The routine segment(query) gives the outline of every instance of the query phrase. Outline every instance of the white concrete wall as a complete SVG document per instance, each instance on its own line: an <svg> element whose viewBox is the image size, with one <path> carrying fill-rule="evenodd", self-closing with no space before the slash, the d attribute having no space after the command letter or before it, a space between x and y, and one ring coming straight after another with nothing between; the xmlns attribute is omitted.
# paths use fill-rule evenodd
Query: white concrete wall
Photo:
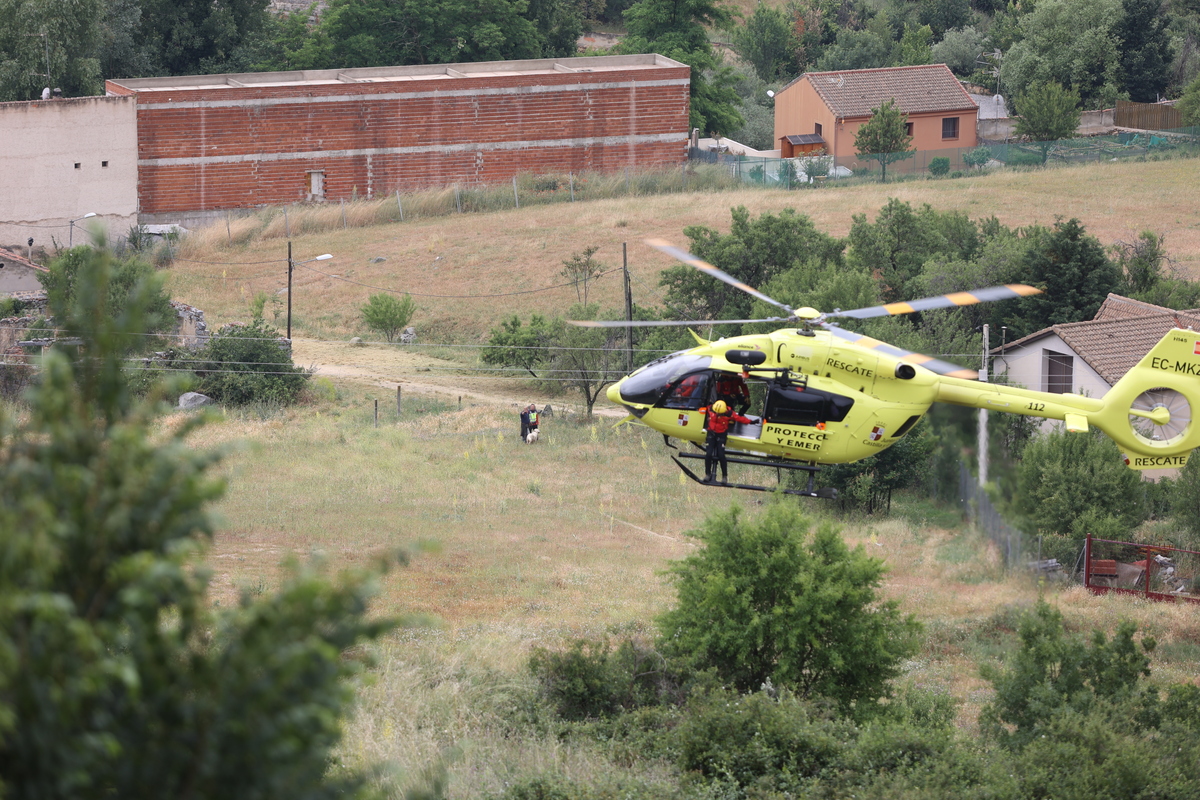
<svg viewBox="0 0 1200 800"><path fill-rule="evenodd" d="M138 218L136 98L101 96L43 101L0 103L0 172L4 177L0 200L0 246L11 246L24 254L29 237L34 239L34 249L54 250L56 244L65 248L72 237L75 245L88 241L88 226L99 226L111 240L125 235ZM69 222L91 212L98 216L75 223L73 235Z"/></svg>

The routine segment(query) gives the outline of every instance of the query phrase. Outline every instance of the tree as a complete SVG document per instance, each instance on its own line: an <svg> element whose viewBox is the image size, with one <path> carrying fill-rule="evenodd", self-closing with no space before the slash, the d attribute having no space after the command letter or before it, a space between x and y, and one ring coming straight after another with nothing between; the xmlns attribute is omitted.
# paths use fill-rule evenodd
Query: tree
<svg viewBox="0 0 1200 800"><path fill-rule="evenodd" d="M487 348L482 353L481 360L488 365L520 368L528 372L534 379L539 377L535 369L540 369L547 361L549 357L548 349L552 334L551 328L543 316L533 315L528 326L523 326L518 316L513 315L510 319L503 321L499 327L491 330Z"/></svg>
<svg viewBox="0 0 1200 800"><path fill-rule="evenodd" d="M720 58L709 42L706 26L723 28L731 22L732 16L719 0L638 0L623 13L629 34L614 51L621 53L659 53L687 64L692 68L691 87L690 127L706 132L725 134L739 127L743 122L737 110L739 99L732 88L732 78L727 68L720 68Z"/></svg>
<svg viewBox="0 0 1200 800"><path fill-rule="evenodd" d="M1018 486L1013 501L1014 508L1026 521L1028 531L1072 536L1078 538L1089 532L1105 537L1125 535L1145 518L1140 473L1125 466L1120 451L1112 441L1100 434L1070 432L1056 430L1037 438L1025 447L1018 470Z"/></svg>
<svg viewBox="0 0 1200 800"><path fill-rule="evenodd" d="M917 26L910 24L906 24L899 45L898 66L923 65L932 63L932 52L931 45L933 38L933 33L928 25Z"/></svg>
<svg viewBox="0 0 1200 800"><path fill-rule="evenodd" d="M844 710L863 712L888 693L888 682L899 673L902 660L914 651L919 624L911 617L902 617L895 601L880 602L876 594L885 571L883 561L867 556L860 545L851 551L828 522L815 528L792 503L774 502L758 520L746 520L738 507L708 517L700 530L692 532L705 546L672 566L677 596L677 604L658 619L662 648L691 658L697 668L713 668L720 678L742 691L754 691L769 679L776 686L789 688L802 697L826 697Z"/></svg>
<svg viewBox="0 0 1200 800"><path fill-rule="evenodd" d="M38 278L53 306L71 308L83 299L78 296L82 288L95 286L96 277L87 273L102 268L108 273L104 288L108 294L102 301L112 315L121 316L130 312L131 303L145 294L145 306L140 312L148 333L157 333L172 330L177 322L177 316L160 281L154 280L155 269L137 257L117 259L108 256L98 260L92 247L80 246L67 251L50 263L47 272L39 274ZM139 350L153 349L158 342L154 337L146 336L134 341L134 347Z"/></svg>
<svg viewBox="0 0 1200 800"><path fill-rule="evenodd" d="M1121 43L1120 66L1121 86L1133 102L1156 103L1168 84L1172 53L1163 0L1123 0L1124 17L1114 30Z"/></svg>
<svg viewBox="0 0 1200 800"><path fill-rule="evenodd" d="M1195 549L1200 540L1200 459L1190 459L1170 488L1169 493L1172 518L1187 534L1187 540L1179 545L1188 549Z"/></svg>
<svg viewBox="0 0 1200 800"><path fill-rule="evenodd" d="M606 386L619 380L625 373L625 331L612 328L588 328L571 325L562 320L555 320L551 327L547 354L551 374L566 386L579 391L585 403L588 417L592 415L595 403ZM598 305L575 305L568 311L568 318L576 320L594 320L598 318Z"/></svg>
<svg viewBox="0 0 1200 800"><path fill-rule="evenodd" d="M1051 325L1092 319L1109 293L1119 291L1123 282L1119 267L1107 257L1104 247L1095 237L1088 235L1079 219L1056 222L1053 230L1038 229L1027 231L1028 241L1017 275L1017 280L1042 288L1043 293L1012 302L1008 324L1014 336L1024 336Z"/></svg>
<svg viewBox="0 0 1200 800"><path fill-rule="evenodd" d="M218 456L186 440L204 418L180 425L160 425L155 398L135 402L122 377L127 342L144 331L139 322L154 288L145 281L119 316L107 307L111 258L105 251L89 251L73 304L52 300L54 315L78 334L82 345L53 349L43 358L41 382L34 388L27 417L0 419L0 633L0 769L7 798L33 798L174 796L322 798L357 794L362 781L352 772L334 778L328 767L352 693L348 682L362 662L343 653L390 628L388 621L366 618L371 582L360 576L332 586L308 568L294 567L278 592L255 598L246 592L235 607L217 610L206 597L207 572L195 559L215 527L208 506L222 495L223 481L206 473Z"/></svg>
<svg viewBox="0 0 1200 800"><path fill-rule="evenodd" d="M972 16L969 0L920 0L918 6L918 19L920 24L930 26L934 39L939 41L943 39L948 31L961 28L970 23Z"/></svg>
<svg viewBox="0 0 1200 800"><path fill-rule="evenodd" d="M892 62L892 42L872 30L856 30L847 28L838 31L835 43L826 48L817 63L818 71L833 71L876 68L889 66Z"/></svg>
<svg viewBox="0 0 1200 800"><path fill-rule="evenodd" d="M1186 87L1176 106L1182 117L1183 125L1188 126L1195 126L1200 125L1200 75L1196 76Z"/></svg>
<svg viewBox="0 0 1200 800"><path fill-rule="evenodd" d="M543 56L544 41L537 25L522 14L527 4L510 0L332 0L317 26L307 35L297 40L292 29L290 41L274 59L303 68L340 68L393 65L414 65L535 58ZM557 37L572 24L566 16L554 21L550 19L547 30Z"/></svg>
<svg viewBox="0 0 1200 800"><path fill-rule="evenodd" d="M907 116L901 113L893 100L888 100L879 107L872 110L872 116L867 122L862 124L855 135L855 146L859 154L870 160L878 161L881 167L881 180L886 183L886 172L888 164L912 157L915 151L907 149L912 145L913 138L906 130Z"/></svg>
<svg viewBox="0 0 1200 800"><path fill-rule="evenodd" d="M984 36L973 26L948 30L941 40L932 46L931 53L932 63L944 63L958 76L966 78L981 67L977 62L984 49Z"/></svg>
<svg viewBox="0 0 1200 800"><path fill-rule="evenodd" d="M1078 94L1052 82L1034 84L1017 100L1020 112L1015 129L1016 135L1027 137L1041 148L1042 164L1046 163L1050 148L1056 140L1072 137L1077 129L1081 116Z"/></svg>
<svg viewBox="0 0 1200 800"><path fill-rule="evenodd" d="M1143 696L1143 702L1152 702L1153 690L1144 696L1139 679L1150 675L1148 654L1156 648L1153 637L1145 637L1140 646L1133 640L1137 625L1129 621L1121 622L1111 642L1099 630L1093 633L1090 643L1065 633L1062 614L1040 599L1033 611L1025 614L1019 624L1020 648L1005 669L986 665L981 671L995 689L995 698L985 706L981 716L981 724L992 737L1011 747L1019 748L1033 741L1065 710L1085 714L1102 704L1118 703Z"/></svg>
<svg viewBox="0 0 1200 800"><path fill-rule="evenodd" d="M367 303L359 309L364 322L369 329L384 335L388 343L393 342L398 334L408 326L416 310L416 302L406 293L402 298L390 293L379 292L371 295Z"/></svg>
<svg viewBox="0 0 1200 800"><path fill-rule="evenodd" d="M580 253L574 254L568 259L563 261L564 268L560 274L567 279L575 287L579 303L587 306L589 286L590 282L604 273L604 265L592 257L599 250L599 246L589 246Z"/></svg>
<svg viewBox="0 0 1200 800"><path fill-rule="evenodd" d="M793 266L808 261L842 264L842 242L818 230L809 217L795 213L795 209L785 209L778 214L764 213L753 221L747 208L740 206L731 210L732 223L730 233L723 235L713 229L701 226L690 226L683 231L689 239L692 253L751 286L760 287ZM666 269L660 277L660 284L668 289L663 303L675 313L694 319L748 319L753 298L740 290L718 281L690 267L679 265Z"/></svg>
<svg viewBox="0 0 1200 800"><path fill-rule="evenodd" d="M798 59L800 44L789 16L783 9L766 6L760 0L753 13L742 26L735 27L731 36L733 48L740 58L750 64L761 81L769 83L779 80L787 80L801 71Z"/></svg>
<svg viewBox="0 0 1200 800"><path fill-rule="evenodd" d="M279 331L260 318L247 325L230 325L211 338L201 355L197 373L200 377L200 390L218 402L236 405L255 403L285 404L293 402L307 383L309 373L293 364L290 349L286 349Z"/></svg>
<svg viewBox="0 0 1200 800"><path fill-rule="evenodd" d="M857 462L835 465L826 473L822 472L822 484L838 488L838 503L843 510L857 510L867 514L890 514L892 495L895 490L919 486L929 478L932 464L932 457L936 442L929 434L928 426L922 423L890 447L875 455Z"/></svg>
<svg viewBox="0 0 1200 800"><path fill-rule="evenodd" d="M224 0L218 3L211 0L140 0L141 6L139 37L149 67L154 75L187 75L246 71L257 59L260 36L268 29L268 0Z"/></svg>
<svg viewBox="0 0 1200 800"><path fill-rule="evenodd" d="M963 215L943 214L934 210L927 204L915 211L909 203L891 197L872 224L864 214L854 215L848 239L848 263L872 273L879 284L881 297L887 302L910 299L909 282L920 274L925 263L937 256L967 260L973 256L980 243L972 222ZM959 228L953 242L945 233Z"/></svg>
<svg viewBox="0 0 1200 800"><path fill-rule="evenodd" d="M1117 29L1124 16L1122 0L1039 0L1030 12L1023 15L1018 24L1021 38L1005 53L1001 77L1010 97L1016 97L1015 110L1020 116L1025 113L1019 99L1035 84L1051 82L1073 88L1089 109L1113 106L1121 90L1121 52Z"/></svg>
<svg viewBox="0 0 1200 800"><path fill-rule="evenodd" d="M100 22L102 15L102 0L75 0L69 3L58 0L0 0L0 92L0 102L38 99L45 87L61 88L65 96L100 94L103 87L100 66L95 54L100 38Z"/></svg>

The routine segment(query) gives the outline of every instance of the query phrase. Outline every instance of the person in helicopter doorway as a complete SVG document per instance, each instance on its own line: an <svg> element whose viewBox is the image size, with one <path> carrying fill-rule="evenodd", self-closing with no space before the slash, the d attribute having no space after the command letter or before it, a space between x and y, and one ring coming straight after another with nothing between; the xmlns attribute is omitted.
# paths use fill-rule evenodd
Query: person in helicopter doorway
<svg viewBox="0 0 1200 800"><path fill-rule="evenodd" d="M724 400L716 400L708 411L706 424L707 430L705 466L706 470L705 483L715 483L715 468L719 464L722 475L721 483L727 483L727 463L725 446L730 424L735 421L744 424L750 424L751 420L732 410Z"/></svg>
<svg viewBox="0 0 1200 800"><path fill-rule="evenodd" d="M748 388L742 376L735 373L720 373L716 383L716 394L718 399L725 401L728 406L738 408L739 413L745 414L750 406L750 396Z"/></svg>

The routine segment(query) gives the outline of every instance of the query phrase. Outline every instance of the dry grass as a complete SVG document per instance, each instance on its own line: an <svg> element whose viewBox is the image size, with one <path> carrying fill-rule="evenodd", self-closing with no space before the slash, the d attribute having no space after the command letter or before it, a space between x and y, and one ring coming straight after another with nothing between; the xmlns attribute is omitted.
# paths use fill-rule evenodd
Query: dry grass
<svg viewBox="0 0 1200 800"><path fill-rule="evenodd" d="M499 320L511 314L564 313L577 297L570 287L523 295L506 294L563 283L561 262L591 245L600 246L596 257L611 269L621 265L621 244L627 242L635 301L655 306L661 297L656 280L670 260L642 244L650 236L686 243L681 230L691 224L729 230L729 208L744 204L755 214L795 207L832 235L846 235L855 214L874 215L889 197L981 218L994 216L1007 225L1053 224L1057 217L1077 217L1105 244L1131 239L1146 228L1166 235L1167 250L1186 274L1200 276L1200 223L1194 214L1194 193L1200 174L1200 159L1127 164L1100 164L1023 172L1006 172L949 180L920 180L887 185L869 184L793 192L747 189L564 203L477 214L406 218L410 221L305 233L307 215L341 216L337 206L289 211L295 258L300 261L330 251L335 259L297 267L294 277L293 326L299 336L341 338L363 333L357 311L375 287L413 292L420 308L414 321L426 342L478 342ZM233 245L229 245L224 222L190 236L181 251L183 259L166 273L172 295L205 309L212 325L248 317L248 303L260 290L281 301L268 307L281 315L287 276L286 245L280 237L283 215L264 215L232 221ZM395 211L394 198L346 205L348 217L378 219ZM618 273L598 281L592 294L602 303L617 308L622 290ZM354 282L325 277L309 266Z"/></svg>

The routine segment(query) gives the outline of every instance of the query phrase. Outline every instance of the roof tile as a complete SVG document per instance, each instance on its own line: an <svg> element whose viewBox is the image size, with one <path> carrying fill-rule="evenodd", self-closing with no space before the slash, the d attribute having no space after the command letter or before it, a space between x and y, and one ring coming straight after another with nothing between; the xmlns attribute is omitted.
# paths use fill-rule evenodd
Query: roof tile
<svg viewBox="0 0 1200 800"><path fill-rule="evenodd" d="M845 118L870 116L872 110L893 99L903 114L914 114L959 111L976 113L978 106L945 64L887 68L807 73L800 78L808 80L827 106L839 117Z"/></svg>

